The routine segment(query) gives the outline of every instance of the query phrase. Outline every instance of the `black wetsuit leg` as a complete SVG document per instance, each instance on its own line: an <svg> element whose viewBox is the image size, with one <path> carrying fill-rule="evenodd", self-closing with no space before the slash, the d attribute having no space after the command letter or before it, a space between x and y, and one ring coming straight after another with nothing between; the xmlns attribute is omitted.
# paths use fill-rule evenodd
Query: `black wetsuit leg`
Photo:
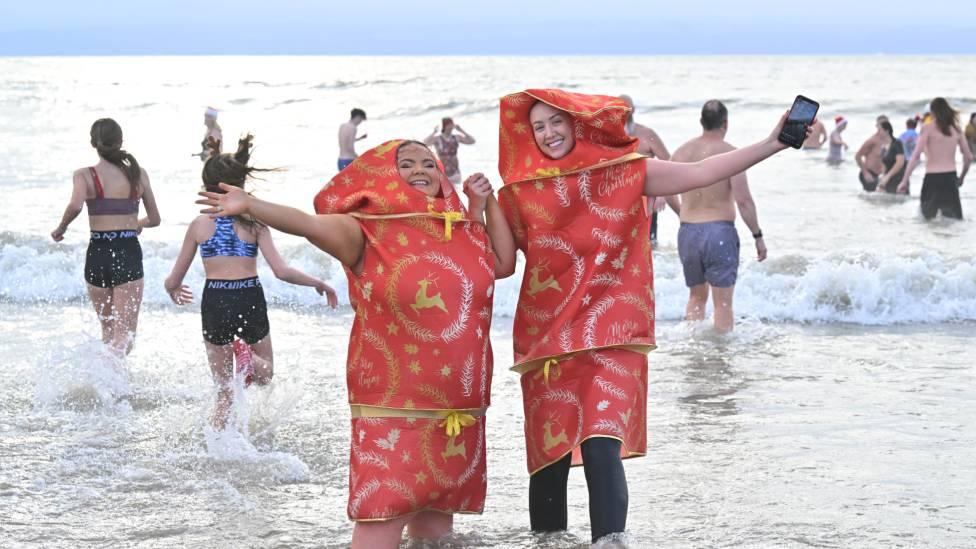
<svg viewBox="0 0 976 549"><path fill-rule="evenodd" d="M530 477L529 494L529 511L531 530L537 532L549 532L566 530L568 522L567 513L567 484L572 454L568 454L560 460L538 471Z"/></svg>
<svg viewBox="0 0 976 549"><path fill-rule="evenodd" d="M625 531L629 497L625 474L620 455L621 444L619 440L602 437L595 437L583 442L581 446L584 469L589 495L589 509L592 541L595 542L606 535Z"/></svg>
<svg viewBox="0 0 976 549"><path fill-rule="evenodd" d="M650 235L650 239L652 243L656 243L657 239L658 223L658 212L652 209L651 216ZM651 201L650 205L653 209L653 201Z"/></svg>

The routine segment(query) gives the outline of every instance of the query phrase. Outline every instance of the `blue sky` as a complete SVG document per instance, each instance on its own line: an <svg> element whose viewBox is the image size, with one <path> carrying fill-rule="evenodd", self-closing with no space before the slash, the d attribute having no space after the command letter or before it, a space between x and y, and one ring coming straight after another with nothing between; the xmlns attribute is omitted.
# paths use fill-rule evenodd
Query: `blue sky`
<svg viewBox="0 0 976 549"><path fill-rule="evenodd" d="M915 54L943 53L976 54L976 25L971 3L958 0L907 1L819 0L684 0L668 2L645 0L564 0L557 2L530 2L523 0L426 0L404 1L353 0L345 2L295 0L0 0L0 55L289 54L403 54L407 55L532 54Z"/></svg>

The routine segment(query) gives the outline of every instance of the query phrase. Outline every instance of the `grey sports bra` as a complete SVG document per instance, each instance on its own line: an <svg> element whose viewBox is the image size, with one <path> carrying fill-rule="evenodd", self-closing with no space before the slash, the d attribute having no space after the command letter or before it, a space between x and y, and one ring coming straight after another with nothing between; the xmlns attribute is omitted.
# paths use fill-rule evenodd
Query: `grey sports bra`
<svg viewBox="0 0 976 549"><path fill-rule="evenodd" d="M86 200L86 203L89 215L99 216L104 215L133 215L138 214L139 208L139 198L134 188L131 190L129 198L105 198L103 187L97 173L93 167L88 167L92 177L96 192L96 198Z"/></svg>

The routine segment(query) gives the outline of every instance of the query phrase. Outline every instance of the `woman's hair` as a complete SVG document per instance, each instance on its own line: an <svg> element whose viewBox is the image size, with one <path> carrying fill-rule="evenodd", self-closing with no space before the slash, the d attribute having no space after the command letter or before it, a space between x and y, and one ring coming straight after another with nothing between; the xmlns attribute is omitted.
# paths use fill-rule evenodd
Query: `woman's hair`
<svg viewBox="0 0 976 549"><path fill-rule="evenodd" d="M884 120L879 123L879 126L894 140L894 131L892 126L888 120Z"/></svg>
<svg viewBox="0 0 976 549"><path fill-rule="evenodd" d="M97 151L99 156L119 168L125 175L134 190L138 190L141 179L141 169L135 157L121 148L123 141L123 134L120 125L111 118L103 118L95 121L91 127L90 134L90 143Z"/></svg>
<svg viewBox="0 0 976 549"><path fill-rule="evenodd" d="M398 162L400 155L400 150L409 145L416 145L428 150L435 159L436 162L436 157L431 150L429 146L422 142L414 140L405 140L397 146L396 153L396 161ZM441 169L439 163L438 165L438 169Z"/></svg>
<svg viewBox="0 0 976 549"><path fill-rule="evenodd" d="M207 191L222 194L226 192L218 186L223 183L244 189L246 180L251 177L254 172L262 172L277 171L277 169L256 168L248 165L252 148L253 134L248 134L239 140L237 152L233 153L219 153L219 144L212 141L208 143L213 155L205 162L202 172L202 180ZM232 216L251 228L264 225L248 216Z"/></svg>
<svg viewBox="0 0 976 549"><path fill-rule="evenodd" d="M945 98L937 97L930 102L930 110L941 133L947 136L951 136L951 128L960 131L958 119L958 112L951 107Z"/></svg>

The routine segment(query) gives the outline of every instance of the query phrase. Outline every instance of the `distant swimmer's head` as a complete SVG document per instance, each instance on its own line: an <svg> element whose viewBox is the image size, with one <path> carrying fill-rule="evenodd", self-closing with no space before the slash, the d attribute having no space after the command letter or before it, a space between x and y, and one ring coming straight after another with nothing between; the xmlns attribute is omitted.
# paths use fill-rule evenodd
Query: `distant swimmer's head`
<svg viewBox="0 0 976 549"><path fill-rule="evenodd" d="M110 118L103 118L95 121L90 130L90 143L97 151L99 156L122 170L133 187L137 187L141 179L141 169L136 159L122 148L123 140L123 133L120 125L114 120Z"/></svg>
<svg viewBox="0 0 976 549"><path fill-rule="evenodd" d="M453 130L455 126L453 119L449 117L442 118L441 133L449 135Z"/></svg>
<svg viewBox="0 0 976 549"><path fill-rule="evenodd" d="M947 136L951 136L951 130L954 129L960 131L958 119L959 112L951 107L946 99L941 97L937 97L930 102L930 111L941 133Z"/></svg>
<svg viewBox="0 0 976 549"><path fill-rule="evenodd" d="M398 146L396 154L397 171L403 180L407 182L409 186L422 192L429 197L437 197L442 191L442 183L443 175L431 150L424 144L417 141L406 141Z"/></svg>
<svg viewBox="0 0 976 549"><path fill-rule="evenodd" d="M359 108L353 108L350 112L350 121L357 125L363 121L365 121L367 118L365 111Z"/></svg>
<svg viewBox="0 0 976 549"><path fill-rule="evenodd" d="M254 135L248 134L240 139L237 151L233 153L219 153L219 146L214 143L210 143L213 155L205 162L202 173L202 180L207 191L221 193L225 192L218 185L222 183L242 188L247 180L255 172L275 171L270 169L254 168L249 163Z"/></svg>
<svg viewBox="0 0 976 549"><path fill-rule="evenodd" d="M845 129L847 125L847 119L839 115L834 118L836 128L839 130Z"/></svg>
<svg viewBox="0 0 976 549"><path fill-rule="evenodd" d="M918 118L916 117L911 117L913 118L908 118L906 121L906 128L911 129L915 129L917 126ZM975 112L973 116L976 116Z"/></svg>
<svg viewBox="0 0 976 549"><path fill-rule="evenodd" d="M573 117L565 111L556 108L546 103L539 101L531 108L529 116L535 141L540 151L547 157L554 160L562 158L571 152L575 145L575 134Z"/></svg>
<svg viewBox="0 0 976 549"><path fill-rule="evenodd" d="M702 106L700 122L704 131L723 131L727 130L728 118L728 111L725 105L720 100L709 100Z"/></svg>

